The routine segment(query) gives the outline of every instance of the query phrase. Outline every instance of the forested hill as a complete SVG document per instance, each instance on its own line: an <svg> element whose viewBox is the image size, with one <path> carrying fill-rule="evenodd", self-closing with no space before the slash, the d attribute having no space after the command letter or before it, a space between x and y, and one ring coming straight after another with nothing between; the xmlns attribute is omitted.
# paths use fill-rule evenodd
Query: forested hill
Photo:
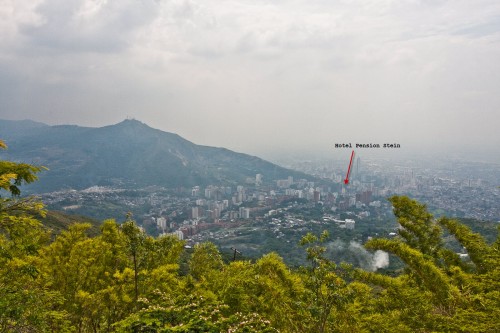
<svg viewBox="0 0 500 333"><path fill-rule="evenodd" d="M29 191L43 192L66 188L81 189L96 185L140 186L155 185L173 187L215 184L229 185L242 184L249 177L254 178L257 173L263 174L265 181L289 177L312 179L305 174L280 167L257 157L231 151L227 149L197 145L175 134L154 129L136 120L126 120L118 124L99 128L82 127L73 125L51 126L30 121L12 121L0 120L0 137L9 145L9 149L1 154L8 159L46 166L49 170L40 174L40 181L30 186Z"/></svg>

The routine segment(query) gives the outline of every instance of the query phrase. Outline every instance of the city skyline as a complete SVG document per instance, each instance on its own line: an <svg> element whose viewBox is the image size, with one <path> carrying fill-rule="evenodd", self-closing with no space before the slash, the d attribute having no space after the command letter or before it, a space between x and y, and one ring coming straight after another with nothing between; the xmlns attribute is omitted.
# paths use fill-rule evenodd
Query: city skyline
<svg viewBox="0 0 500 333"><path fill-rule="evenodd" d="M496 1L389 1L321 2L291 1L276 3L261 1L124 1L45 0L41 1L7 1L0 4L0 114L0 119L30 119L50 124L74 124L97 127L113 124L127 118L137 119L155 128L176 133L197 144L223 147L268 158L280 152L308 152L319 155L327 153L342 158L351 152L333 149L335 143L394 143L402 145L396 152L362 150L367 155L392 155L439 151L455 153L476 151L478 155L494 158L500 141L500 96L495 92L500 83L500 6Z"/></svg>

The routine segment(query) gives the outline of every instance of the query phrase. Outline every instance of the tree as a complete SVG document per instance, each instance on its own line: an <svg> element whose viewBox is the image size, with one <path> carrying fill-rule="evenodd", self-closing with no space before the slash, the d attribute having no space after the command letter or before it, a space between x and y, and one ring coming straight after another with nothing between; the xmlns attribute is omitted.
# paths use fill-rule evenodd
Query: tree
<svg viewBox="0 0 500 333"><path fill-rule="evenodd" d="M384 250L397 255L406 265L406 271L395 279L380 274L357 271L358 279L383 288L376 293L377 297L367 302L366 308L372 314L367 316L363 322L366 326L379 331L386 330L385 318L391 318L391 322L396 324L399 331L443 331L466 332L492 332L500 330L500 324L497 319L500 315L500 257L498 249L498 241L489 246L480 235L473 233L470 229L454 220L446 218L434 219L424 206L406 197L393 197L389 200L393 203L395 213L402 227L399 239L374 239L367 242L366 247L373 250ZM444 246L442 239L443 227L467 249L472 265L465 263Z"/></svg>
<svg viewBox="0 0 500 333"><path fill-rule="evenodd" d="M308 314L304 300L307 294L305 285L299 274L293 273L285 264L280 256L275 253L269 253L256 261L253 268L255 282L254 288L247 291L256 298L254 311L269 319L273 326L284 332L303 332L307 327Z"/></svg>
<svg viewBox="0 0 500 333"><path fill-rule="evenodd" d="M348 284L342 276L344 268L339 269L335 263L326 257L326 248L323 244L327 241L329 235L326 230L318 237L310 232L301 239L300 245L306 246L307 258L311 262L311 266L303 270L303 278L309 290L308 307L312 320L312 326L310 329L317 332L328 332L333 331L344 332L351 331L351 325L347 324L348 321L353 321L348 315L348 307L354 301L356 292L354 288L349 288Z"/></svg>
<svg viewBox="0 0 500 333"><path fill-rule="evenodd" d="M21 192L20 185L32 183L38 179L37 174L47 168L40 166L36 166L24 163L18 163L10 161L0 160L0 190L3 190L10 194L11 198L5 198L0 193L0 214L22 214L30 212L43 214L43 204L34 198L32 197L20 199ZM0 139L0 149L8 149L4 142Z"/></svg>
<svg viewBox="0 0 500 333"><path fill-rule="evenodd" d="M204 242L206 243L197 244L195 245L193 253L189 261L190 274L197 280L201 280L206 278L213 271L217 271L221 270L223 266L223 262L222 257L216 246L210 242Z"/></svg>
<svg viewBox="0 0 500 333"><path fill-rule="evenodd" d="M271 324L260 315L255 313L247 314L238 313L226 315L227 306L214 299L201 296L194 294L180 296L174 299L167 295L160 294L156 302L152 304L149 301L146 307L130 316L116 325L117 332L129 333L136 332L173 332L180 333L203 332L217 333L221 332L248 333L271 333L278 332Z"/></svg>
<svg viewBox="0 0 500 333"><path fill-rule="evenodd" d="M139 295L138 282L138 273L139 257L143 249L143 245L146 237L145 233L139 228L131 218L131 214L128 214L126 222L121 225L121 229L125 237L128 251L132 257L133 262L134 280L135 302L137 302Z"/></svg>
<svg viewBox="0 0 500 333"><path fill-rule="evenodd" d="M36 259L40 250L49 241L49 236L35 216L44 214L43 204L34 198L20 198L20 185L33 182L37 179L36 173L45 168L22 163L1 160L0 165L0 189L6 191L11 197L0 196L0 332L26 332L56 330L63 332L69 327L64 313L53 309L51 305L62 303L62 298L60 294L46 290ZM6 149L4 142L0 140L0 149Z"/></svg>

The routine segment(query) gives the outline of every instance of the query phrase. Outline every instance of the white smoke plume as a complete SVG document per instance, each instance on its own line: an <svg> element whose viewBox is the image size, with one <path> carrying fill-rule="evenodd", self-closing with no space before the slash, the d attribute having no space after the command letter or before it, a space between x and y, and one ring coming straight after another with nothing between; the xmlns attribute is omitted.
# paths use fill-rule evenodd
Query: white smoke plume
<svg viewBox="0 0 500 333"><path fill-rule="evenodd" d="M338 239L328 244L328 248L332 259L337 262L345 261L368 271L375 271L381 268L389 267L389 256L386 252L379 250L372 254L364 248L362 244L351 240L348 245L344 242Z"/></svg>
<svg viewBox="0 0 500 333"><path fill-rule="evenodd" d="M384 268L389 266L389 255L388 253L381 250L377 250L374 254L372 260L372 265L373 271L375 271L380 268Z"/></svg>

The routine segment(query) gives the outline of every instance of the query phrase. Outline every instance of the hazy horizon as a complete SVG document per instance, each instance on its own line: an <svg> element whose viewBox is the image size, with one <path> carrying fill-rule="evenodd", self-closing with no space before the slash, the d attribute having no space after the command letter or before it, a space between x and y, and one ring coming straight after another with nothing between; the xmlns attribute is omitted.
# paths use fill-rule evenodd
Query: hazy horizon
<svg viewBox="0 0 500 333"><path fill-rule="evenodd" d="M414 147L404 147L397 149L371 148L336 148L332 145L325 150L313 149L300 150L292 148L280 147L270 150L261 150L256 152L231 149L226 146L213 146L230 149L237 152L256 156L283 166L289 166L298 162L312 162L321 164L327 162L339 162L343 164L348 162L352 151L355 150L355 157L370 161L382 160L391 161L395 163L415 161L419 163L440 163L448 161L447 164L452 164L459 161L472 162L491 163L500 164L500 159L497 155L483 149L477 148L473 149L469 146L462 146L451 149L442 148L432 150ZM40 123L51 126L78 126L90 128L98 128L103 126L84 126L77 124L64 124L52 125L41 122ZM187 137L180 135L185 139L197 145L208 146L203 142L196 142ZM131 118L122 120L133 120L138 121L154 129L158 129L151 125L143 122L139 119ZM102 127L112 126L120 123L114 124L107 124ZM22 119L21 121L35 121L31 119ZM10 119L0 119L0 120L15 121ZM174 132L169 133L180 134Z"/></svg>
<svg viewBox="0 0 500 333"><path fill-rule="evenodd" d="M0 3L0 119L29 119L53 125L64 124L98 127L114 124L128 118L134 118L154 128L178 134L194 143L222 147L267 158L309 153L315 156L332 154L332 158L341 158L350 152L333 148L335 143L399 143L401 148L394 151L362 150L363 154L397 156L421 154L476 154L470 159L498 160L500 109L500 3L493 1L317 1L181 1L121 1L61 0L9 1Z"/></svg>

